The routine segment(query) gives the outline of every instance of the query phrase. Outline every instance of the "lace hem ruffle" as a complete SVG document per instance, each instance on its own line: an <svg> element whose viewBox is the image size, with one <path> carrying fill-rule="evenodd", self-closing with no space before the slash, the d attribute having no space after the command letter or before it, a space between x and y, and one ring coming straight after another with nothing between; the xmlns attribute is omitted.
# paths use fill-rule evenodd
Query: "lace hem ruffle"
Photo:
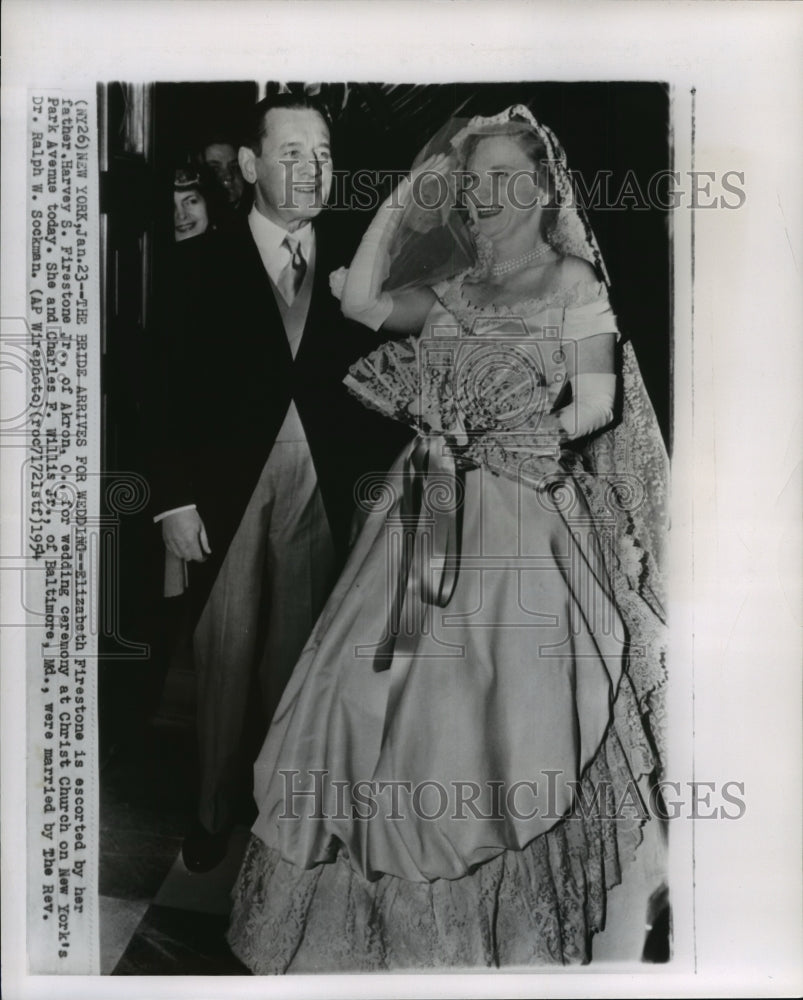
<svg viewBox="0 0 803 1000"><path fill-rule="evenodd" d="M256 974L282 974L288 972L373 972L408 969L466 968L587 963L593 934L604 928L607 892L621 881L623 869L637 849L648 812L645 801L647 782L655 763L630 681L625 675L614 705L614 717L605 739L580 784L581 794L572 814L520 851L505 850L464 878L421 884L386 875L370 883L353 871L342 853L334 862L303 870L281 859L279 853L252 835L234 893L234 907L228 939L236 955Z"/></svg>

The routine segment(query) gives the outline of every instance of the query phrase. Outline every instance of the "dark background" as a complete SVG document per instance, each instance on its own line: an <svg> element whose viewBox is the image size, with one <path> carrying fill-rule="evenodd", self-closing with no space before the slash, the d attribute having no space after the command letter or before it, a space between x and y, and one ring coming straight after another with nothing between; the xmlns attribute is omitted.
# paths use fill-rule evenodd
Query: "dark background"
<svg viewBox="0 0 803 1000"><path fill-rule="evenodd" d="M144 150L132 149L125 132L133 110L125 84L110 84L100 105L108 158L101 176L101 209L105 225L105 317L102 383L104 406L104 471L111 482L122 473L146 477L143 411L152 374L151 305L172 240L172 173L209 133L240 133L244 110L267 89L254 82L156 84L145 89L147 144ZM668 88L660 83L540 83L397 85L363 84L314 85L329 105L334 120L333 143L335 170L404 171L428 139L453 115L495 114L512 104L523 103L562 140L570 168L590 186L597 171L610 171L610 192L617 194L629 173L646 193L651 176L672 167ZM165 672L181 630L174 607L168 608L160 596L162 550L159 532L143 508L127 514L111 508L105 512L116 525L114 551L107 555L108 576L102 590L100 696L101 753L104 757L137 736L138 729L158 707ZM632 340L665 440L670 441L671 309L670 221L666 210L641 206L631 197L620 210L590 208L588 213L611 277L611 296L622 333ZM370 217L364 212L340 213L345 266Z"/></svg>

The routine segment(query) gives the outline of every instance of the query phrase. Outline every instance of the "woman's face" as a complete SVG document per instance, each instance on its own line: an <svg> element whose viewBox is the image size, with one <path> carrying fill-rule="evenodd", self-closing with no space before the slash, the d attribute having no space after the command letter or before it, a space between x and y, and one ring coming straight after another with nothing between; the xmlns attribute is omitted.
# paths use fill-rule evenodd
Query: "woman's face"
<svg viewBox="0 0 803 1000"><path fill-rule="evenodd" d="M479 140L470 156L466 166L470 178L464 196L471 216L482 234L492 239L513 235L521 228L535 225L541 213L538 201L540 193L537 180L536 167L516 140L507 136L491 136ZM469 185L473 185L473 191L469 191Z"/></svg>
<svg viewBox="0 0 803 1000"><path fill-rule="evenodd" d="M176 242L182 241L204 233L208 226L208 214L205 200L199 192L194 190L184 191L185 192L174 191L174 233Z"/></svg>

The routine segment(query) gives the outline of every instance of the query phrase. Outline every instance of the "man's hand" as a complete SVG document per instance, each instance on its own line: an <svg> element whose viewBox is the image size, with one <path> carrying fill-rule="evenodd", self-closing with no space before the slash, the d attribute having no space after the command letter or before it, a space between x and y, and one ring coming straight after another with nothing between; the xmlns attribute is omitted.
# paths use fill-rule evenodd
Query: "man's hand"
<svg viewBox="0 0 803 1000"><path fill-rule="evenodd" d="M211 551L208 542L205 527L196 509L189 509L170 514L162 520L162 535L166 547L172 554L185 561L193 561L204 562Z"/></svg>

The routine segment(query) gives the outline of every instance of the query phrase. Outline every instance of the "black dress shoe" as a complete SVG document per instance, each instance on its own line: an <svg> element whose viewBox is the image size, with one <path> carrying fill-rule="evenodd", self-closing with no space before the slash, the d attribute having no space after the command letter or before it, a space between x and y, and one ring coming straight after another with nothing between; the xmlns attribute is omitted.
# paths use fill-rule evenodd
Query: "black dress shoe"
<svg viewBox="0 0 803 1000"><path fill-rule="evenodd" d="M189 872L198 873L208 872L218 866L226 856L231 832L229 828L217 833L210 833L199 823L185 836L182 846L182 859Z"/></svg>

